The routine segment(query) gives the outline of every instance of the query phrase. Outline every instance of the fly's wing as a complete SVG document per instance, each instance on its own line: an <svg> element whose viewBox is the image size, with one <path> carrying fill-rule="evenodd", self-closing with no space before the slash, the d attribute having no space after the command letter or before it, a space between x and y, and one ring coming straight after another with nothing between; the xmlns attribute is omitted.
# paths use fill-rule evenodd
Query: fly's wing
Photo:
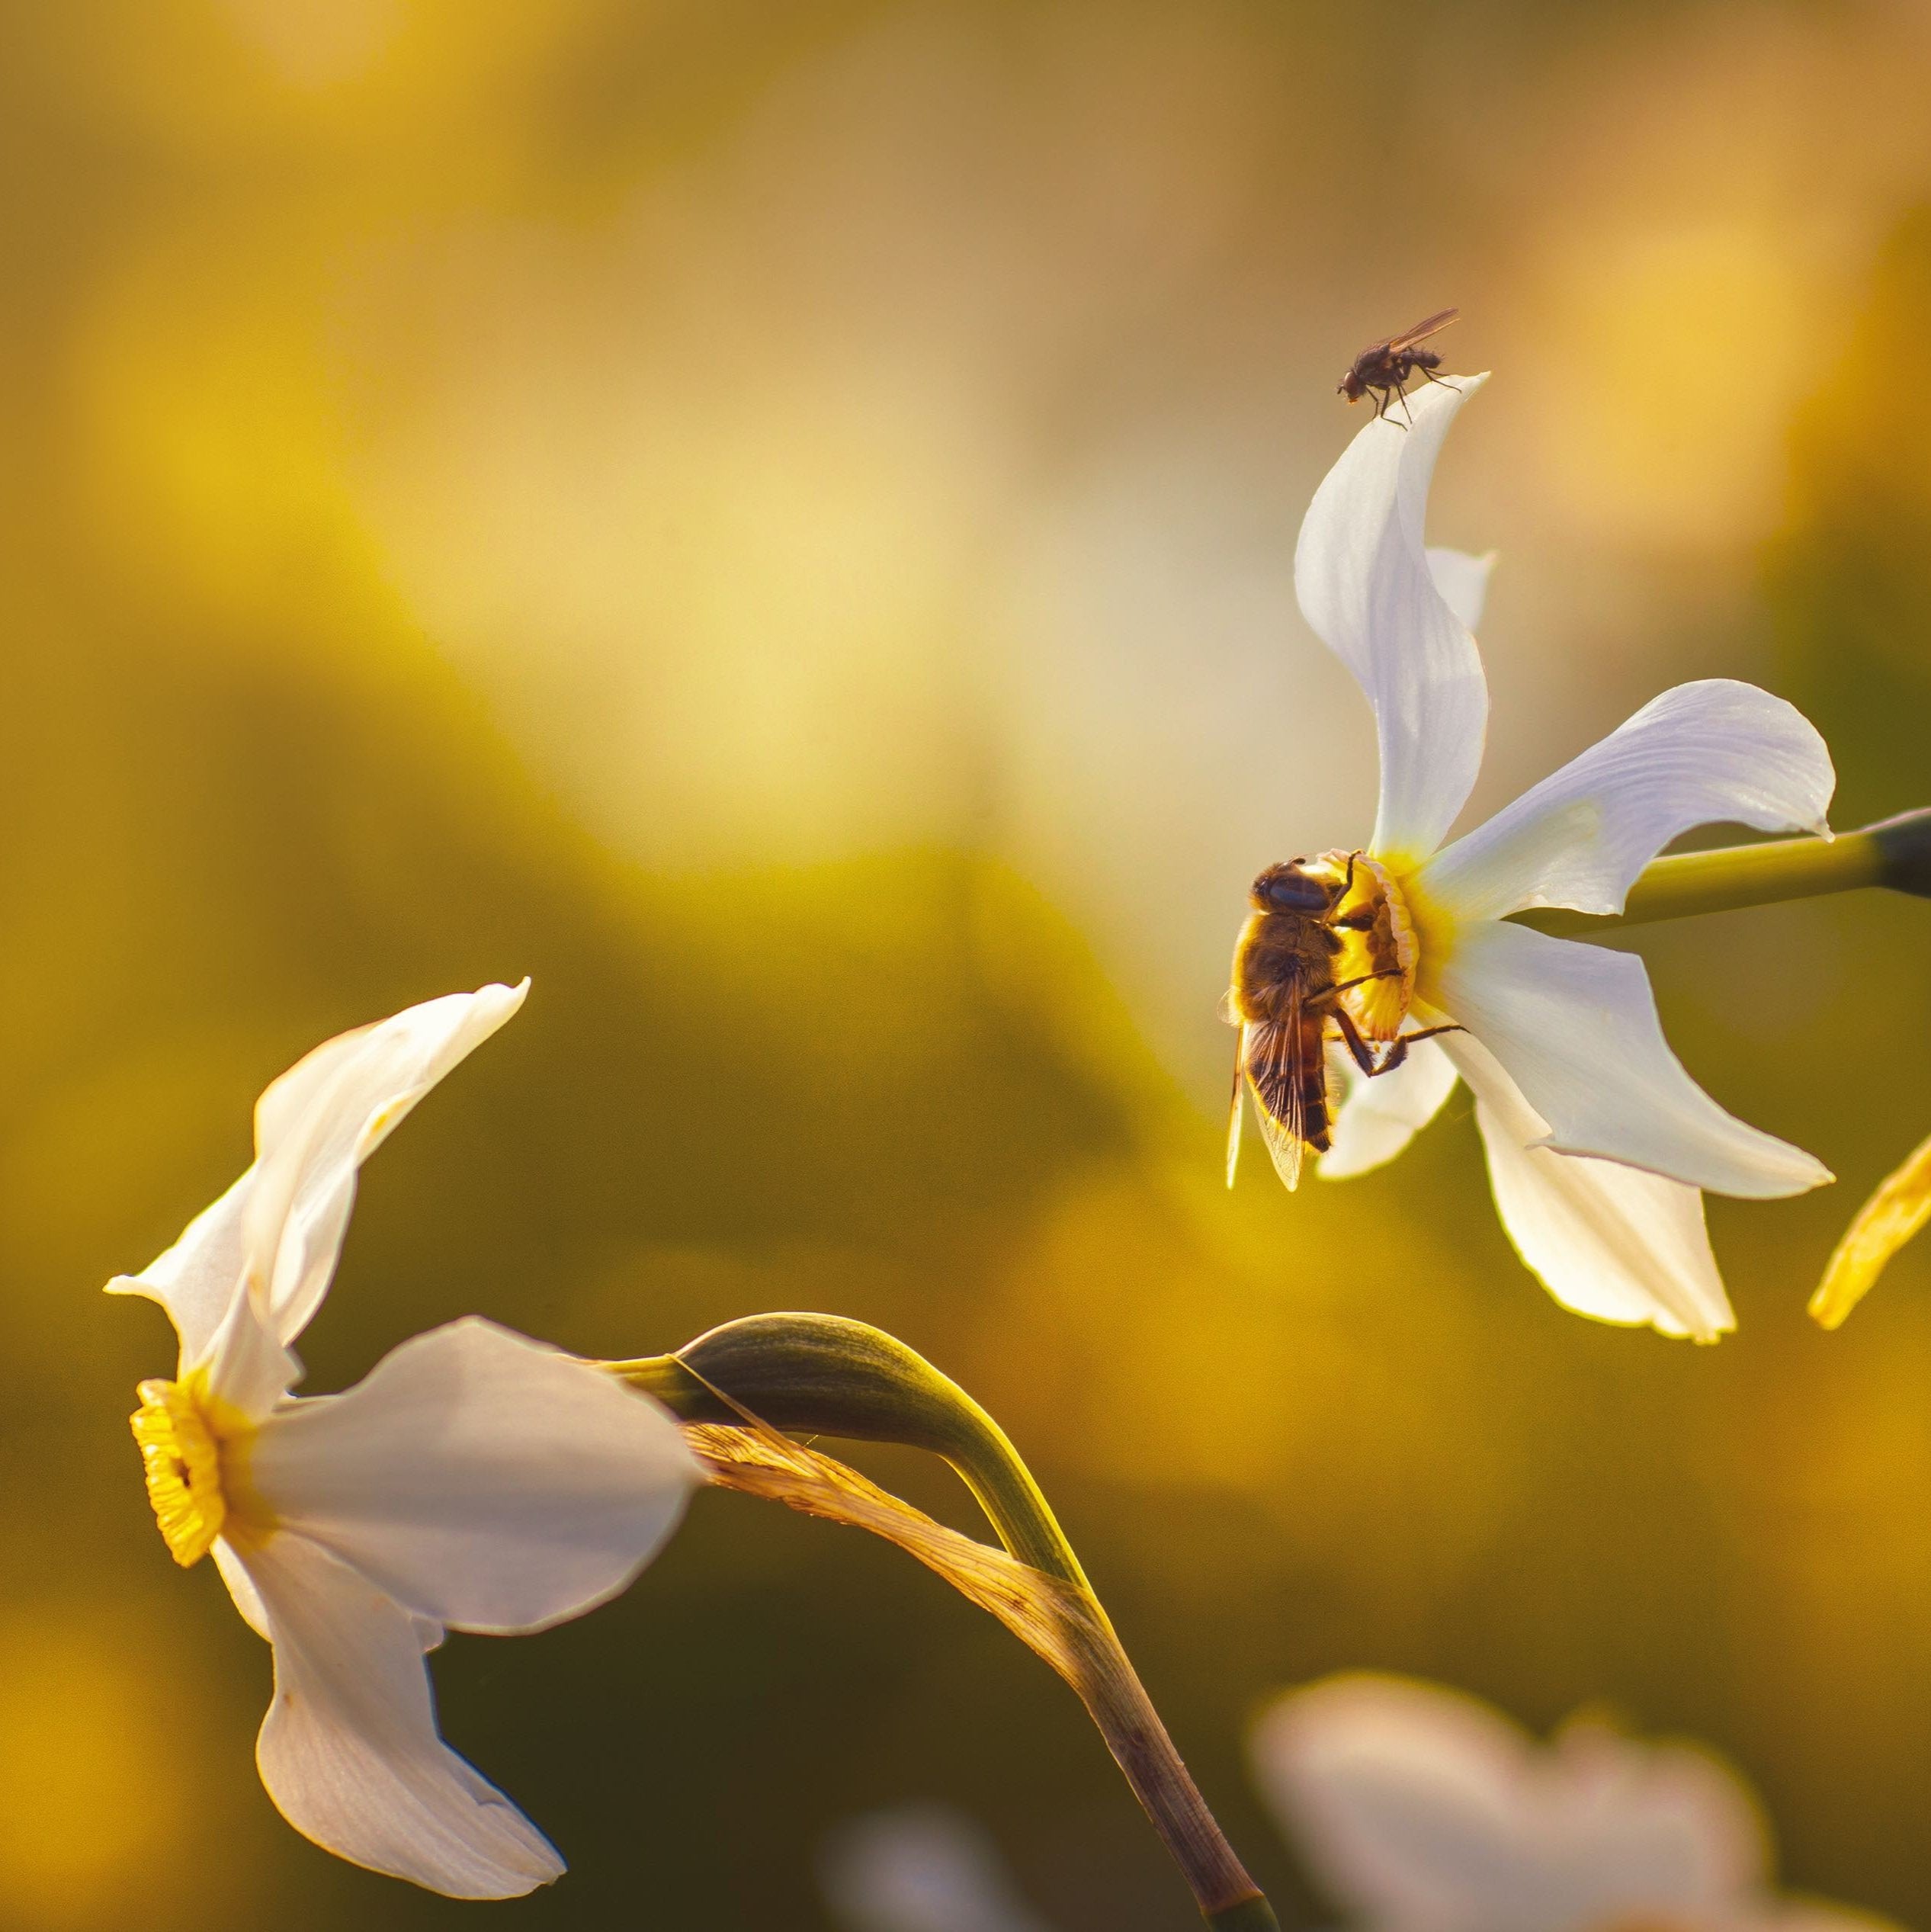
<svg viewBox="0 0 1931 1932"><path fill-rule="evenodd" d="M1302 1099L1303 1056L1308 1030L1303 1025L1297 996L1290 1001L1288 1015L1284 1020L1250 1022L1242 1031L1242 1063L1254 1101L1256 1120L1278 1174L1291 1192L1297 1188L1307 1144Z"/></svg>
<svg viewBox="0 0 1931 1932"><path fill-rule="evenodd" d="M1450 308L1431 316L1404 332L1390 339L1382 347L1389 351L1397 352L1421 342L1445 329L1458 319L1459 309Z"/></svg>
<svg viewBox="0 0 1931 1932"><path fill-rule="evenodd" d="M1243 1082L1248 1029L1244 1025L1237 1045L1233 1071L1225 1163L1226 1183L1230 1189L1234 1186L1242 1136L1243 1112Z"/></svg>

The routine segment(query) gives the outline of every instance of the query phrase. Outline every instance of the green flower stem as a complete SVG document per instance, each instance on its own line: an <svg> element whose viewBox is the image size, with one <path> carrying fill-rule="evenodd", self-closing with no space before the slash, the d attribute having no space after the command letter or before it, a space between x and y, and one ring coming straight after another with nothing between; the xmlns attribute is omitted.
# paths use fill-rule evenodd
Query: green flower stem
<svg viewBox="0 0 1931 1932"><path fill-rule="evenodd" d="M1045 1497L1002 1430L969 1395L900 1340L867 1324L817 1314L788 1313L750 1317L710 1331L674 1356L603 1365L691 1423L743 1423L751 1418L781 1432L905 1444L940 1455L963 1478L1012 1557L1069 1589L1085 1612L1060 1633L1073 1664L1068 1674L1137 1797L1186 1878L1208 1924L1225 1932L1276 1932L1277 1919L1219 1830L1143 1687Z"/></svg>
<svg viewBox="0 0 1931 1932"><path fill-rule="evenodd" d="M1621 914L1596 915L1558 908L1541 908L1513 915L1517 922L1561 937L1589 936L1612 929L1872 887L1931 897L1931 809L1920 810L1831 839L1805 837L1666 856L1651 862L1631 888Z"/></svg>

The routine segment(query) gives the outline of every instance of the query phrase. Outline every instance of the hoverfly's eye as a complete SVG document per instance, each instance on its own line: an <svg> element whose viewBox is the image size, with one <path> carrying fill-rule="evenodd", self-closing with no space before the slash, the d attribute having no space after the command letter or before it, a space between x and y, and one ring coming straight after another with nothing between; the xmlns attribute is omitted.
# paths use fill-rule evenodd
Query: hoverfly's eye
<svg viewBox="0 0 1931 1932"><path fill-rule="evenodd" d="M1253 897L1272 911L1281 913L1311 913L1325 910L1332 901L1332 888L1292 865L1272 867L1255 880Z"/></svg>

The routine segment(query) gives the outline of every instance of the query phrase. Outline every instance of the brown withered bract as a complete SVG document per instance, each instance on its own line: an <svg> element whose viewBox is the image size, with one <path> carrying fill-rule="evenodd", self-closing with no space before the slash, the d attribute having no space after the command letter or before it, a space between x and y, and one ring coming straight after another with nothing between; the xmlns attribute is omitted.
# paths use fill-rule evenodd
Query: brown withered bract
<svg viewBox="0 0 1931 1932"><path fill-rule="evenodd" d="M1400 396L1407 415L1406 384L1417 372L1428 381L1441 381L1432 372L1441 365L1440 355L1416 345L1456 321L1459 310L1450 308L1435 313L1404 332L1371 345L1359 353L1336 388L1352 404L1372 392L1377 397L1376 418L1384 417L1393 399Z"/></svg>
<svg viewBox="0 0 1931 1932"><path fill-rule="evenodd" d="M1413 936L1379 865L1364 852L1337 852L1266 868L1250 888L1250 912L1237 942L1224 1017L1240 1028L1230 1118L1227 1174L1231 1186L1237 1167L1243 1118L1243 1080L1253 1096L1259 1128L1277 1171L1290 1190L1297 1186L1305 1151L1326 1152L1332 1144L1327 1049L1331 1038L1342 1043L1364 1077L1374 1077L1403 1064L1411 1042L1455 1029L1444 1025L1403 1035L1414 953ZM1353 936L1368 970L1337 979L1335 968ZM1358 1014L1342 1003L1342 994L1392 981L1392 998L1362 997Z"/></svg>

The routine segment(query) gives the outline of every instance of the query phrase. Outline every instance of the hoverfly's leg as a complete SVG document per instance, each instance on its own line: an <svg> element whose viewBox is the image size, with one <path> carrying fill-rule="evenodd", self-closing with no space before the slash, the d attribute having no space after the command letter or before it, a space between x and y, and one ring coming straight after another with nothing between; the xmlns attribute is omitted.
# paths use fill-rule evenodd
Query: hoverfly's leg
<svg viewBox="0 0 1931 1932"><path fill-rule="evenodd" d="M1450 1022L1398 1036L1371 1072L1376 1075L1393 1071L1406 1062L1411 1045L1450 1032L1467 1030L1458 1023Z"/></svg>
<svg viewBox="0 0 1931 1932"><path fill-rule="evenodd" d="M1333 1015L1346 1048L1364 1076L1371 1077L1381 1070L1377 1064L1374 1054L1363 1038L1351 1016L1344 1009L1336 1006Z"/></svg>
<svg viewBox="0 0 1931 1932"><path fill-rule="evenodd" d="M1327 922L1331 929L1358 931L1370 930L1375 922L1375 910L1372 905L1366 905L1347 915ZM1358 851L1349 853L1344 876L1333 903L1337 907L1345 903L1352 891L1357 865L1362 855Z"/></svg>
<svg viewBox="0 0 1931 1932"><path fill-rule="evenodd" d="M1348 980L1334 983L1328 990L1333 993L1338 993L1373 980L1390 977L1398 977L1403 970L1399 964L1360 975Z"/></svg>

